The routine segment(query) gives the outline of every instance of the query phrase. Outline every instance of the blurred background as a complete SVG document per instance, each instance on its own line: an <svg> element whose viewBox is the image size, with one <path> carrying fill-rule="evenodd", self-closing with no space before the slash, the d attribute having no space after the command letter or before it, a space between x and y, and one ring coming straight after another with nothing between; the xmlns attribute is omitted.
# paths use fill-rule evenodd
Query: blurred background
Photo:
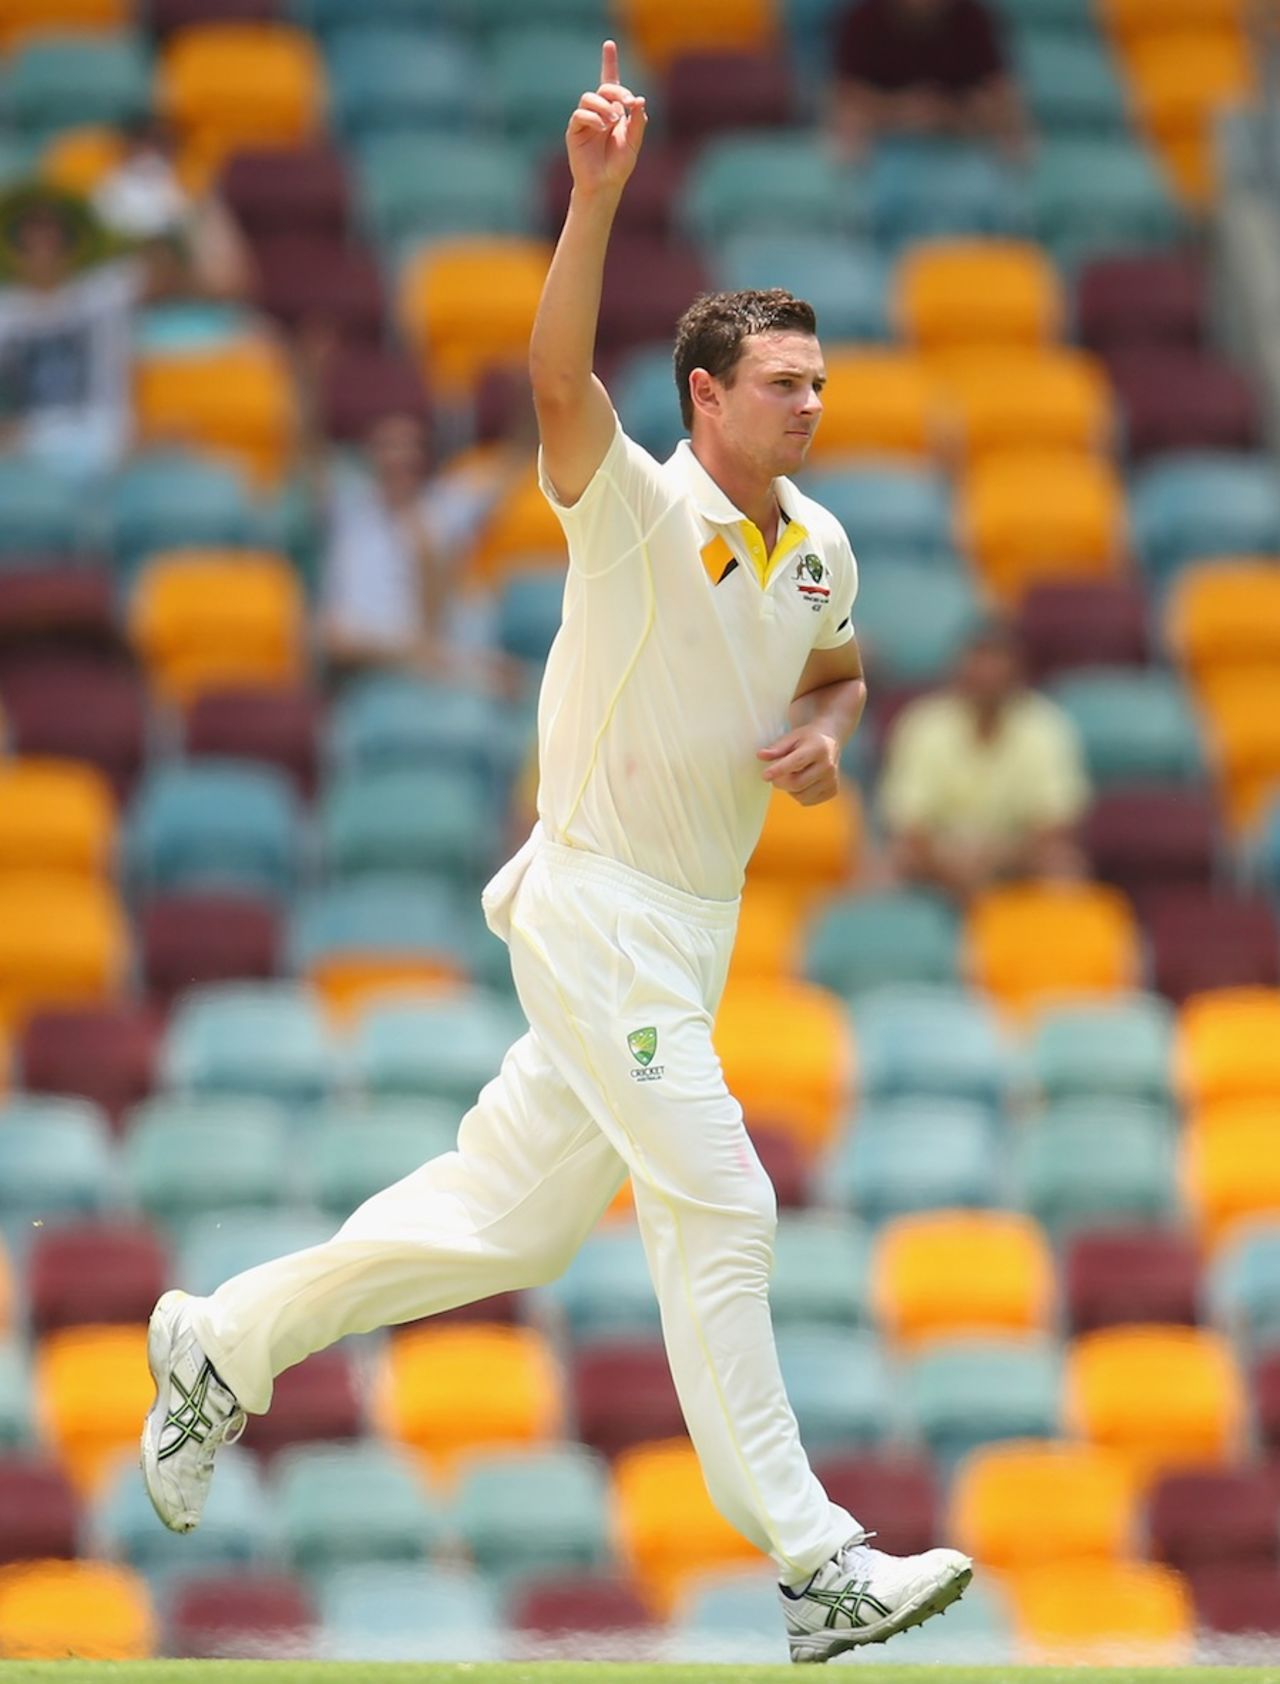
<svg viewBox="0 0 1280 1684"><path fill-rule="evenodd" d="M559 1284L327 1351L280 1378L274 1410L223 1456L202 1529L177 1540L154 1521L135 1470L148 1311L167 1283L205 1292L234 1270L325 1237L361 1198L440 1150L521 1025L502 950L480 923L478 889L531 822L533 699L563 590L561 533L536 490L523 350L568 188L561 133L609 30L654 119L608 258L598 361L629 432L663 455L679 436L669 335L699 289L784 284L816 303L831 383L805 485L845 520L862 568L856 616L873 697L841 801L808 812L780 797L753 865L717 1044L781 1201L774 1302L780 1353L806 1443L827 1486L895 1551L959 1544L983 1569L950 1619L890 1644L886 1660L1127 1659L1242 1653L1280 1633L1280 213L1276 23L1237 0L273 0L0 0L0 1653L464 1659L540 1654L786 1659L769 1570L710 1509L672 1394L639 1240L624 1197Z"/></svg>

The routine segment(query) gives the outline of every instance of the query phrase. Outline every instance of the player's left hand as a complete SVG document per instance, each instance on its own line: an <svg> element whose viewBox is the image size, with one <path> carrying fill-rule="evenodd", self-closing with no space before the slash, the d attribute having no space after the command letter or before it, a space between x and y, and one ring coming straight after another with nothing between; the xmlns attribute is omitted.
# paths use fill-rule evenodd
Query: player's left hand
<svg viewBox="0 0 1280 1684"><path fill-rule="evenodd" d="M838 792L840 742L816 725L809 724L791 730L775 741L757 751L758 758L765 763L761 775L768 782L792 795L801 805L810 806L827 801Z"/></svg>

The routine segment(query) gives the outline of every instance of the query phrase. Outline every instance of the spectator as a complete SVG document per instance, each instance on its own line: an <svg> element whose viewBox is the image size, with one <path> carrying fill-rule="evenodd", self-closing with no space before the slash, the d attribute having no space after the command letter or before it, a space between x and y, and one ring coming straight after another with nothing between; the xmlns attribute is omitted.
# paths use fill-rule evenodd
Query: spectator
<svg viewBox="0 0 1280 1684"><path fill-rule="evenodd" d="M1084 865L1072 831L1089 801L1088 784L1074 727L1056 704L1025 686L1018 643L1007 624L991 621L970 639L949 688L909 704L895 723L889 737L879 799L897 874L906 880L938 886L962 900L995 880L1011 877L1080 875Z"/></svg>
<svg viewBox="0 0 1280 1684"><path fill-rule="evenodd" d="M877 137L903 134L991 140L1016 157L1026 151L1027 131L1022 106L1008 69L998 28L983 0L857 0L839 20L837 36L834 129L836 145L844 156L854 156Z"/></svg>

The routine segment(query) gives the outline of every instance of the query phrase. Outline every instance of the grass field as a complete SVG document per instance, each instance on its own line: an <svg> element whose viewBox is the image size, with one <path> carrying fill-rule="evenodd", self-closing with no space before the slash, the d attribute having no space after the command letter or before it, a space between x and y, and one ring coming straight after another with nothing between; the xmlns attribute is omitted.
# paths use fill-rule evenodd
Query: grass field
<svg viewBox="0 0 1280 1684"><path fill-rule="evenodd" d="M194 1661L119 1662L0 1662L1 1684L263 1684L785 1684L808 1678L819 1680L830 1673L790 1667L579 1664L436 1664ZM1104 1668L883 1666L854 1661L861 1684L955 1684L1280 1684L1280 1657L1275 1667Z"/></svg>

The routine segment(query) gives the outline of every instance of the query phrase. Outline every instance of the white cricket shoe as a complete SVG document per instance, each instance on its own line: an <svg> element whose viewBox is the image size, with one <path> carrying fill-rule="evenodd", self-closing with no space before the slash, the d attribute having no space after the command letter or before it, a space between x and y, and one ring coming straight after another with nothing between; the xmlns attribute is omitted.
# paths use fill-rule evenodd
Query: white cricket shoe
<svg viewBox="0 0 1280 1684"><path fill-rule="evenodd" d="M780 1588L793 1663L821 1663L849 1649L883 1641L940 1613L961 1596L972 1577L972 1560L956 1550L938 1549L899 1558L868 1546L862 1533L850 1540L799 1589Z"/></svg>
<svg viewBox="0 0 1280 1684"><path fill-rule="evenodd" d="M146 1490L159 1519L172 1530L185 1533L197 1527L207 1499L216 1451L225 1443L233 1443L243 1431L247 1417L208 1359L191 1327L187 1293L170 1290L158 1300L148 1326L147 1361L156 1389L156 1399L144 1422L141 1438L141 1466Z"/></svg>

